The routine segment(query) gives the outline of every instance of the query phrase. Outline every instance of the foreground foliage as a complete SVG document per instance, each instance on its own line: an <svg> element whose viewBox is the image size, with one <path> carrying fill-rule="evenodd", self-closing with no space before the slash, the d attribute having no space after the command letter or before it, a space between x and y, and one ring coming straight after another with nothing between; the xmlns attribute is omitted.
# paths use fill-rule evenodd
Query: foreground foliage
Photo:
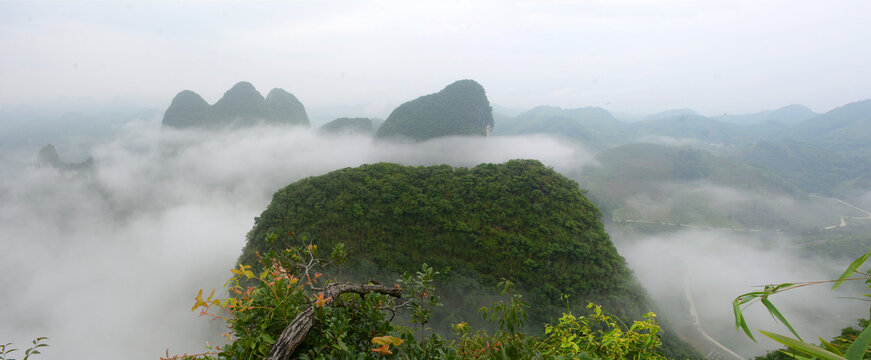
<svg viewBox="0 0 871 360"><path fill-rule="evenodd" d="M39 349L50 346L42 341L47 340L47 337L38 337L33 340L31 346L24 350L24 355L23 360L28 360L34 355L41 354ZM0 360L14 360L16 359L11 357L13 352L19 351L19 349L12 348L13 344L11 343L4 344L0 344Z"/></svg>
<svg viewBox="0 0 871 360"><path fill-rule="evenodd" d="M278 251L292 244L294 235L308 235L316 246L331 249L342 239L348 252L355 254L345 265L345 273L356 275L353 280L365 282L371 279L390 284L403 272L415 272L424 262L442 272L434 279L445 307L433 310L430 326L444 334L452 332L450 325L464 320L477 327L489 326L478 319L474 311L481 304L473 300L493 297L492 290L502 278L511 278L530 305L528 326L539 335L545 322L558 317L565 307L560 294L569 294L576 307L584 307L587 301L596 302L622 319L639 319L652 308L644 292L605 231L598 211L575 182L534 160L512 160L502 164L483 164L470 168L455 168L446 165L413 167L387 163L372 164L339 170L295 182L276 192L270 204L256 220L239 261L259 269L256 253L264 254L271 249ZM674 358L701 358L670 331L663 334L663 352ZM275 242L266 241L268 234L275 234Z"/></svg>
<svg viewBox="0 0 871 360"><path fill-rule="evenodd" d="M438 272L424 263L417 272L404 274L393 286L402 289L403 295L398 299L380 294L344 294L338 299L324 298L323 287L334 280L325 275L329 267L343 264L346 257L342 246L336 246L328 258L319 258L317 245L309 243L279 252L272 251L258 259L264 271L256 275L247 264L232 270L233 276L226 284L231 297L216 299L214 290L206 297L201 289L192 310L200 310L202 315L226 321L229 331L225 335L229 342L223 347L216 346L201 354L169 356L169 350L163 359L261 359L269 357L270 349L285 327L303 310L311 307L315 309L315 326L293 354L293 358L306 359L553 359L597 358L664 359L657 351L661 344L661 329L651 314L627 327L619 320L606 314L599 305L589 304L590 314L577 315L568 310L554 325L547 325L543 337L531 336L524 331L529 306L511 281L503 280L498 283L500 298L490 306L481 308L480 314L494 326L494 330L474 329L465 321L453 325L454 337L447 338L427 328L433 310L442 304L434 293L434 279Z"/></svg>
<svg viewBox="0 0 871 360"><path fill-rule="evenodd" d="M864 281L871 290L871 270L861 271L859 269L871 255L871 250L853 261L838 279L833 280L797 283L789 283L766 285L763 290L746 293L739 296L732 303L737 329L743 330L746 335L756 341L743 315L742 305L749 305L758 301L762 303L773 317L780 321L796 338L766 331L758 330L764 335L786 346L790 349L780 353L790 358L802 359L815 358L830 360L856 360L871 358L871 324L867 321L860 321L860 325L865 328L860 332L846 327L842 332L842 336L831 342L819 339L821 343L819 346L806 342L790 324L786 318L768 298L773 295L781 292L806 286L833 282L832 289L836 289L847 281ZM871 298L871 294L864 294L865 297Z"/></svg>

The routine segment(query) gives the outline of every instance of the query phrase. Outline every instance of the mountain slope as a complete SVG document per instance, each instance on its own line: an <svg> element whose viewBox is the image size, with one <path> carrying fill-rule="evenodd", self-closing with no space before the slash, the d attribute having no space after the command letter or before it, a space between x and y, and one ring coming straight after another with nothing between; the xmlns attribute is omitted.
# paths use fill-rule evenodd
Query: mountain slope
<svg viewBox="0 0 871 360"><path fill-rule="evenodd" d="M777 122L786 125L794 125L818 115L810 109L802 105L797 104L793 104L774 110L768 110L755 113L739 115L724 115L713 117L716 120L732 123L739 125L756 125L771 122Z"/></svg>
<svg viewBox="0 0 871 360"><path fill-rule="evenodd" d="M471 136L488 136L494 124L491 108L483 87L473 80L460 80L449 85L437 93L426 95L405 103L394 109L376 133L376 138L418 141L444 136L466 135Z"/></svg>
<svg viewBox="0 0 871 360"><path fill-rule="evenodd" d="M514 117L500 121L494 131L499 135L533 134L538 133L562 136L578 140L593 148L603 148L609 145L625 141L631 134L630 126L616 119L605 109L593 107L570 109L548 106L540 106Z"/></svg>
<svg viewBox="0 0 871 360"><path fill-rule="evenodd" d="M871 99L848 104L797 124L791 137L799 141L810 143L841 154L871 156Z"/></svg>
<svg viewBox="0 0 871 360"><path fill-rule="evenodd" d="M311 236L320 249L330 249L336 242L343 242L358 271L372 266L393 272L416 271L423 262L440 269L450 269L454 282L447 289L458 286L445 309L456 311L477 306L465 302L468 294L462 284L475 283L492 286L501 278L511 279L523 289L531 306L530 313L533 324L540 324L565 309L564 293L579 305L588 300L606 304L606 308L626 319L639 316L649 309L645 295L604 231L597 208L588 201L576 183L532 160L512 160L502 165L484 164L470 169L445 166L411 167L382 163L340 170L296 182L276 192L270 205L256 220L240 259L240 263L256 263L254 254L290 241L289 232ZM274 245L267 244L265 240L270 232L279 237ZM668 347L681 348L675 338L669 338Z"/></svg>
<svg viewBox="0 0 871 360"><path fill-rule="evenodd" d="M711 154L698 149L649 144L630 144L605 151L597 156L599 165L585 168L581 179L598 205L613 221L637 220L719 227L740 228L776 228L787 223L786 215L755 202L767 198L786 198L801 195L801 190L769 171ZM754 194L748 200L739 194Z"/></svg>
<svg viewBox="0 0 871 360"><path fill-rule="evenodd" d="M812 144L790 141L782 142L761 142L742 149L735 157L749 164L770 170L774 173L796 185L806 192L828 194L840 184L846 181L860 177L871 177L871 165L858 159L849 158Z"/></svg>

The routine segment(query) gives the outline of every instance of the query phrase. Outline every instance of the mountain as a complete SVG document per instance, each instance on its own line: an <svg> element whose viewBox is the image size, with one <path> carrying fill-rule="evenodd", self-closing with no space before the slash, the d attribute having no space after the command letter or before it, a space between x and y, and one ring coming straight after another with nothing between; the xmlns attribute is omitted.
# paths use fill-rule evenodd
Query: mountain
<svg viewBox="0 0 871 360"><path fill-rule="evenodd" d="M169 107L165 112L162 124L169 127L182 128L207 126L205 122L209 114L210 106L201 96L190 90L184 90L177 94L173 99Z"/></svg>
<svg viewBox="0 0 871 360"><path fill-rule="evenodd" d="M62 161L56 149L52 144L49 144L40 149L37 160L37 167L46 168L53 168L65 172L71 172L86 175L94 171L94 162L93 158L88 157L85 161L78 163L69 163Z"/></svg>
<svg viewBox="0 0 871 360"><path fill-rule="evenodd" d="M270 91L265 100L267 106L271 111L271 118L278 122L293 125L299 125L310 126L309 119L303 105L295 96L280 88L275 88Z"/></svg>
<svg viewBox="0 0 871 360"><path fill-rule="evenodd" d="M796 125L794 130L789 137L796 140L816 145L831 151L847 155L871 156L871 99L848 104L802 122Z"/></svg>
<svg viewBox="0 0 871 360"><path fill-rule="evenodd" d="M761 201L765 198L783 198L803 195L798 188L769 171L693 148L639 143L620 146L600 153L597 157L599 165L586 167L579 179L589 191L589 195L606 213L606 217L615 221L649 221L687 225L733 228L775 229L791 221L779 209L771 208L766 204L741 204L734 194L741 193L753 194L749 201Z"/></svg>
<svg viewBox="0 0 871 360"><path fill-rule="evenodd" d="M332 134L363 134L370 135L374 134L374 128L371 119L367 118L338 118L320 127L319 130L321 133Z"/></svg>
<svg viewBox="0 0 871 360"><path fill-rule="evenodd" d="M780 123L786 125L794 125L818 115L810 109L802 105L797 104L793 104L774 110L763 111L755 113L740 115L724 115L712 117L713 119L739 125L755 125L773 122Z"/></svg>
<svg viewBox="0 0 871 360"><path fill-rule="evenodd" d="M750 137L740 126L712 119L698 115L677 115L679 116L664 117L642 121L631 124L638 136L658 136L676 139L692 139L713 145L734 145L746 140Z"/></svg>
<svg viewBox="0 0 871 360"><path fill-rule="evenodd" d="M460 80L449 85L437 93L426 95L405 103L394 109L376 133L376 138L385 139L421 141L444 136L488 136L494 125L492 111L483 86L472 80Z"/></svg>
<svg viewBox="0 0 871 360"><path fill-rule="evenodd" d="M782 141L778 142L760 142L743 148L735 154L736 158L748 164L767 169L799 187L806 192L831 195L831 191L844 182L862 177L871 179L871 164L859 159L846 157L818 146L811 144L792 141Z"/></svg>
<svg viewBox="0 0 871 360"><path fill-rule="evenodd" d="M578 140L594 148L602 148L617 142L625 141L631 132L629 125L614 118L607 110L597 107L590 107L571 109L566 109L550 106L540 106L512 118L501 121L495 130L498 135L533 134L538 133L556 135Z"/></svg>
<svg viewBox="0 0 871 360"><path fill-rule="evenodd" d="M643 120L655 120L683 116L701 116L699 113L691 109L670 109L672 110L667 110L645 116Z"/></svg>
<svg viewBox="0 0 871 360"><path fill-rule="evenodd" d="M266 99L249 82L239 82L226 92L216 103L211 106L197 94L189 90L185 90L176 95L164 115L163 125L176 128L206 128L213 129L218 128L251 126L262 123L286 125L310 125L303 105L291 94L281 89L272 89Z"/></svg>
<svg viewBox="0 0 871 360"><path fill-rule="evenodd" d="M271 119L272 115L266 105L265 98L255 89L253 85L247 82L239 82L226 92L210 109L210 120L216 124L228 124L235 123L242 124L255 122L259 120Z"/></svg>
<svg viewBox="0 0 871 360"><path fill-rule="evenodd" d="M348 272L365 278L379 274L374 269L395 273L417 271L424 262L440 270L451 269L447 278L440 286L447 311L455 312L478 308L474 294L482 294L482 287L490 288L502 278L511 279L523 291L528 302L531 323L534 328L566 309L565 294L579 307L589 301L605 304L607 310L625 319L637 318L650 308L646 296L603 228L598 209L588 201L576 183L533 160L513 160L503 164L482 164L470 169L446 166L412 167L381 163L339 170L293 183L275 193L271 204L255 221L240 259L242 264L257 264L255 252L263 254L298 240L292 234L309 237L321 251L329 251L336 243L343 242L349 256ZM672 335L666 338L666 348L679 354L681 342ZM277 240L267 244L267 234L276 234ZM383 280L393 282L394 277Z"/></svg>

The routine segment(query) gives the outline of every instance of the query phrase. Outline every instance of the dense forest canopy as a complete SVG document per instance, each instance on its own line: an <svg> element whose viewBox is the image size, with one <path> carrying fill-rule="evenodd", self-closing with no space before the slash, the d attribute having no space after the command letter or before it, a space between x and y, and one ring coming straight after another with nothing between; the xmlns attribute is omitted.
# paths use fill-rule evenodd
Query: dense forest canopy
<svg viewBox="0 0 871 360"><path fill-rule="evenodd" d="M464 278L491 288L502 277L516 282L529 296L533 323L540 324L566 307L561 294L566 294L577 304L588 300L605 304L607 309L626 318L637 317L649 310L648 300L604 230L598 209L588 201L576 183L533 160L513 160L503 164L483 164L469 169L446 166L412 167L383 163L339 170L293 183L275 193L272 203L256 220L240 260L241 264L256 264L255 252L266 253L271 247L289 243L293 234L310 236L318 247L328 249L342 241L351 257L350 267L363 272L366 264L373 264L376 269L396 273L416 270L423 262L442 270L449 269L456 278ZM666 338L666 349L677 355L685 350L673 335ZM266 242L267 234L276 234L280 240L271 245ZM455 309L462 301L445 307ZM442 287L462 286L455 282Z"/></svg>

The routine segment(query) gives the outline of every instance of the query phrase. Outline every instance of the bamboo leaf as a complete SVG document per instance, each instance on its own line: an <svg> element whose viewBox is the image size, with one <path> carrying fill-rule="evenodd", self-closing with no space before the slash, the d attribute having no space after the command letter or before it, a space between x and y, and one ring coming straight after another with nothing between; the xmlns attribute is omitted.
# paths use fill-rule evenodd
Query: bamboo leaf
<svg viewBox="0 0 871 360"><path fill-rule="evenodd" d="M825 349L836 354L843 356L844 354L837 348L834 345L827 341L822 338L819 338L820 342L821 340L821 345L823 345Z"/></svg>
<svg viewBox="0 0 871 360"><path fill-rule="evenodd" d="M761 333L778 342L796 350L801 351L825 360L847 360L843 357L813 345L778 334L759 330Z"/></svg>
<svg viewBox="0 0 871 360"><path fill-rule="evenodd" d="M736 331L739 327L744 330L745 334L755 342L756 341L744 319L742 312L741 314L740 304L737 298L733 303L733 310L736 321Z"/></svg>
<svg viewBox="0 0 871 360"><path fill-rule="evenodd" d="M766 297L762 297L761 301L771 314L775 317L787 327L793 335L795 335L797 339L803 341L802 339L794 329L788 322L787 320L771 302Z"/></svg>
<svg viewBox="0 0 871 360"><path fill-rule="evenodd" d="M871 343L871 325L868 325L856 338L853 343L848 349L846 353L846 358L849 360L857 360L862 359L866 351Z"/></svg>
<svg viewBox="0 0 871 360"><path fill-rule="evenodd" d="M838 287L862 265L871 255L871 251L868 251L862 256L853 261L844 272L833 285L832 289L836 289Z"/></svg>

